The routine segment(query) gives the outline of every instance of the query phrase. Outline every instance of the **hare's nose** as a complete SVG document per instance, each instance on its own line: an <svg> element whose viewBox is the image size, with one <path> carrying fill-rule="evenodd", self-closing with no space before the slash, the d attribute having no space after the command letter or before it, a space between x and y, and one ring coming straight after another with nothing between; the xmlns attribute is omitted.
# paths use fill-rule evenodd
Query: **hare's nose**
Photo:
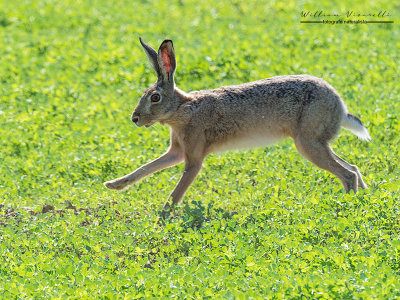
<svg viewBox="0 0 400 300"><path fill-rule="evenodd" d="M139 120L139 114L137 113L133 113L131 120L132 120L136 125Z"/></svg>

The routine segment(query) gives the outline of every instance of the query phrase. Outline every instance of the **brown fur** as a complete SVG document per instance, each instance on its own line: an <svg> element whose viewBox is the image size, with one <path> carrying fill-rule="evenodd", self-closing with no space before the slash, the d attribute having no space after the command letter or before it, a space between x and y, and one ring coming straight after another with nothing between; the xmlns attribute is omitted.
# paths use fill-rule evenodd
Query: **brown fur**
<svg viewBox="0 0 400 300"><path fill-rule="evenodd" d="M171 144L167 152L159 158L141 167L132 173L104 184L107 188L120 190L154 172L185 161L185 168L182 177L170 196L172 203L166 202L164 213L178 203L199 172L204 158L211 152L268 145L287 137L293 138L299 153L319 167L329 171L340 179L346 191L352 190L357 191L358 187L366 188L358 168L348 163L335 154L328 144L338 133L341 126L345 126L364 139L368 139L369 135L359 119L348 113L346 106L338 94L327 82L322 79L307 75L297 75L279 76L233 86L222 87L212 90L205 90L186 93L175 87L173 76L176 68L176 62L172 43L169 39L162 43L158 52L140 40L158 77L157 83L145 91L137 107L132 115L132 120L139 126L149 126L157 122L171 126ZM160 95L160 101L154 104L151 99L154 94Z"/></svg>

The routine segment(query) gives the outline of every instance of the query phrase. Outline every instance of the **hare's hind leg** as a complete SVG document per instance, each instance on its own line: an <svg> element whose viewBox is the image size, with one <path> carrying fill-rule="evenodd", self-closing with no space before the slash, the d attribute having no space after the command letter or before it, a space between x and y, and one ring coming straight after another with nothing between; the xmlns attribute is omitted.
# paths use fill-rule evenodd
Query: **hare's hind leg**
<svg viewBox="0 0 400 300"><path fill-rule="evenodd" d="M333 152L334 155L336 160L346 168L352 171L356 172L357 176L358 184L358 186L364 189L367 189L368 187L364 181L363 182L362 176L357 166L356 165L352 165Z"/></svg>
<svg viewBox="0 0 400 300"><path fill-rule="evenodd" d="M338 161L337 156L330 147L327 141L325 142L311 138L305 138L301 136L295 137L295 144L299 153L317 166L330 172L340 179L346 191L354 190L354 192L357 192L358 185L357 184L358 178L357 173L345 167Z"/></svg>

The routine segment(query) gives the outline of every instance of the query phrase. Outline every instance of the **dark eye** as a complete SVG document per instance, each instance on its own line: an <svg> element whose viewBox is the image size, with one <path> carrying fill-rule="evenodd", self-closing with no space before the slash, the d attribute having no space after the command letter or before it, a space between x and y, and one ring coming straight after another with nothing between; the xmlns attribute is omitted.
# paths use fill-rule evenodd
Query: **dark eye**
<svg viewBox="0 0 400 300"><path fill-rule="evenodd" d="M151 101L154 102L159 102L160 100L160 95L158 94L153 94L151 97Z"/></svg>

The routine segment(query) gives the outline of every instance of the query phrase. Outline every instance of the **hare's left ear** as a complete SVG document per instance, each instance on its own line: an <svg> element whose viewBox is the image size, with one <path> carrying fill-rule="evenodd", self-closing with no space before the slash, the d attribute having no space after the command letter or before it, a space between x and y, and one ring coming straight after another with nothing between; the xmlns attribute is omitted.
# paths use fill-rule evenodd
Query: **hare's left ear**
<svg viewBox="0 0 400 300"><path fill-rule="evenodd" d="M170 40L164 40L160 46L158 52L158 62L162 77L161 79L163 83L166 83L173 86L174 84L174 75L176 68L176 60L173 46L173 42Z"/></svg>
<svg viewBox="0 0 400 300"><path fill-rule="evenodd" d="M143 42L141 38L139 37L140 42L145 51L146 54L153 67L153 68L156 73L160 81L160 79L162 76L158 61L158 56L156 51L151 47L144 42Z"/></svg>

